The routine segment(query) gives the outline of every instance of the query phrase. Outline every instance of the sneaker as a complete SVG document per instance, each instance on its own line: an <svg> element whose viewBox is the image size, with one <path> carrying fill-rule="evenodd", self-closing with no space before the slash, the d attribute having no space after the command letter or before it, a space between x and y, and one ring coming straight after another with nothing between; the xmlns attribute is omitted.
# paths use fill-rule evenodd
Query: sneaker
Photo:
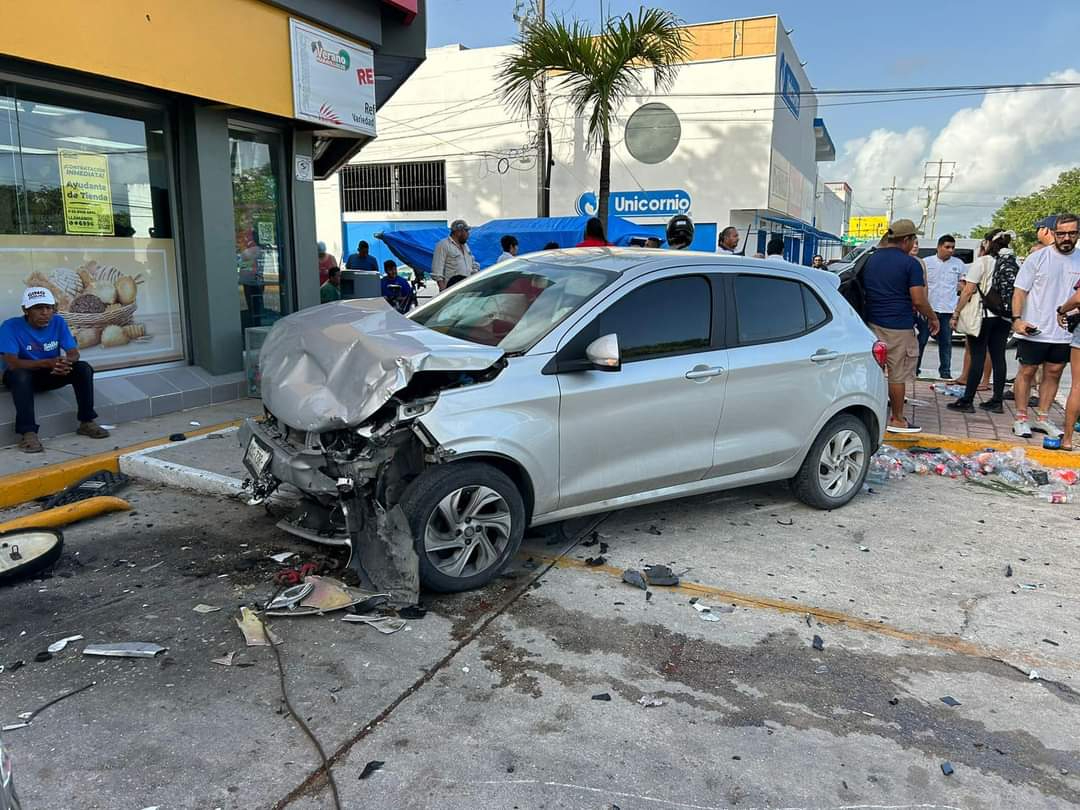
<svg viewBox="0 0 1080 810"><path fill-rule="evenodd" d="M1026 418L1024 419L1018 419L1014 422L1012 430L1014 435L1023 438L1032 438L1032 433L1031 428Z"/></svg>
<svg viewBox="0 0 1080 810"><path fill-rule="evenodd" d="M27 432L22 435L18 444L18 448L25 453L42 453L44 449L40 441L36 432Z"/></svg>
<svg viewBox="0 0 1080 810"><path fill-rule="evenodd" d="M989 399L991 400L985 400L979 404L979 408L992 413L1000 414L1004 413L1003 405L1001 400Z"/></svg>
<svg viewBox="0 0 1080 810"><path fill-rule="evenodd" d="M1052 423L1047 417L1042 417L1033 422L1030 427L1032 431L1041 433L1053 438L1059 438L1063 435L1063 431Z"/></svg>
<svg viewBox="0 0 1080 810"><path fill-rule="evenodd" d="M80 435L95 439L103 439L109 437L109 432L95 423L95 422L82 422L76 432Z"/></svg>
<svg viewBox="0 0 1080 810"><path fill-rule="evenodd" d="M948 409L965 413L975 413L975 409L970 401L966 401L962 399L958 399L945 405Z"/></svg>
<svg viewBox="0 0 1080 810"><path fill-rule="evenodd" d="M890 423L886 428L888 432L905 434L922 432L922 428L909 420L905 420L905 426L897 426Z"/></svg>

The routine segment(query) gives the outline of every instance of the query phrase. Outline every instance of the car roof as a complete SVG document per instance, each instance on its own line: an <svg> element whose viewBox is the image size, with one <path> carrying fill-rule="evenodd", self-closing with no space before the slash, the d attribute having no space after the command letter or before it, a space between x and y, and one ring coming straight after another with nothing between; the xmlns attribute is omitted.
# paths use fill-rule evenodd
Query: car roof
<svg viewBox="0 0 1080 810"><path fill-rule="evenodd" d="M827 271L787 262L768 261L751 257L710 252L681 250L664 250L632 247L592 247L542 251L521 257L530 261L549 265L586 267L615 272L621 275L635 276L674 267L703 266L748 270L759 270L766 273L781 275L787 273L811 280L822 281L822 273L832 274Z"/></svg>

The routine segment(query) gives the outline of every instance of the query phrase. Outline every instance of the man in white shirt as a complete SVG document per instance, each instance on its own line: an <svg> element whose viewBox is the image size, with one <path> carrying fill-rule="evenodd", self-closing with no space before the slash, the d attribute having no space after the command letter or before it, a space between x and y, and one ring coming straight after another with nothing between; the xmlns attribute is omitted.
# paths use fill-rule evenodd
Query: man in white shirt
<svg viewBox="0 0 1080 810"><path fill-rule="evenodd" d="M450 226L450 235L435 246L431 271L431 276L435 281L440 291L444 290L467 277L480 271L479 265L473 256L467 244L470 228L463 219L453 220Z"/></svg>
<svg viewBox="0 0 1080 810"><path fill-rule="evenodd" d="M935 255L924 259L930 306L938 316L941 327L937 336L939 360L938 376L943 380L951 380L952 333L949 321L956 307L963 277L966 271L966 265L953 255L956 247L955 237L947 234L939 238ZM927 331L925 340L920 332L919 368L921 371L924 350L929 336Z"/></svg>
<svg viewBox="0 0 1080 810"><path fill-rule="evenodd" d="M720 233L718 247L719 254L738 255L739 233L737 228L729 225Z"/></svg>
<svg viewBox="0 0 1080 810"><path fill-rule="evenodd" d="M508 234L501 237L500 242L502 251L497 260L497 264L511 259L518 255L519 247L518 239L512 235Z"/></svg>
<svg viewBox="0 0 1080 810"><path fill-rule="evenodd" d="M1080 232L1080 218L1073 214L1063 214L1057 217L1054 232L1055 245L1027 256L1016 277L1012 303L1013 329L1018 339L1017 355L1020 365L1014 385L1016 413L1013 431L1017 436L1030 437L1033 431L1044 433L1052 437L1061 437L1062 431L1049 421L1048 413L1055 400L1061 375L1070 358L1071 334L1058 322L1058 308L1069 299L1080 280L1080 254L1076 250ZM1036 371L1043 366L1043 377L1039 389L1040 399L1035 421L1029 424L1026 406Z"/></svg>
<svg viewBox="0 0 1080 810"><path fill-rule="evenodd" d="M784 238L778 234L770 238L767 244L765 260L775 262L788 263L783 254L785 246Z"/></svg>

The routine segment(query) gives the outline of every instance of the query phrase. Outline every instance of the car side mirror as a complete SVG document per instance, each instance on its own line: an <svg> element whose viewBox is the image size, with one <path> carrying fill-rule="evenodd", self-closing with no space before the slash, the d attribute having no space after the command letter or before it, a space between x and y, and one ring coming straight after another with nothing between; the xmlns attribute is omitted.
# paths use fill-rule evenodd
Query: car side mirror
<svg viewBox="0 0 1080 810"><path fill-rule="evenodd" d="M586 357L595 370L613 372L621 370L620 353L617 334L612 333L600 337L591 342L586 349Z"/></svg>

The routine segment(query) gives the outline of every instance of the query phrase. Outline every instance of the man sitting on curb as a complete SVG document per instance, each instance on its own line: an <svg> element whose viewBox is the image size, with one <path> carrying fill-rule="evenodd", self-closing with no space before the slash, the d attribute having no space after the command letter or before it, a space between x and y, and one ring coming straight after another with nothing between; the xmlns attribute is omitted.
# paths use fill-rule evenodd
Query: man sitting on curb
<svg viewBox="0 0 1080 810"><path fill-rule="evenodd" d="M34 396L35 392L55 390L69 384L73 387L78 407L78 434L97 439L107 438L110 433L95 423L97 416L93 407L93 369L88 363L80 360L76 342L64 319L56 313L54 295L44 287L29 287L24 292L22 300L23 316L9 319L0 324L0 360L3 364L2 382L12 393L16 411L16 432L20 434L19 449L28 453L42 453L34 411Z"/></svg>

